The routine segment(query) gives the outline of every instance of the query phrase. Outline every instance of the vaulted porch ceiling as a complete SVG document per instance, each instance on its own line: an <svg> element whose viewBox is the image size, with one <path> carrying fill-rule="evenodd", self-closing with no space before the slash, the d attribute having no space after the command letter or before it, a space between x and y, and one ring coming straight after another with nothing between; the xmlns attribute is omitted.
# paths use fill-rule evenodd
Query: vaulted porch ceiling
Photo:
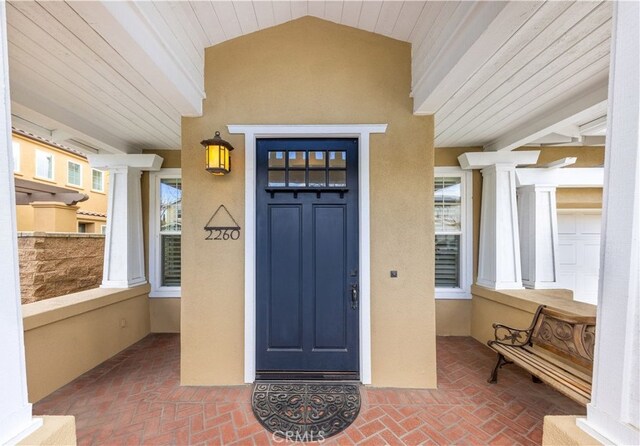
<svg viewBox="0 0 640 446"><path fill-rule="evenodd" d="M489 150L505 150L590 123L606 114L611 4L604 2L435 2L411 1L259 1L122 2L17 2L7 4L13 125L86 152L135 153L145 149L180 147L180 116L200 116L204 96L204 48L224 41L308 15L412 43L412 86L415 114L436 114L436 146L483 146Z"/></svg>

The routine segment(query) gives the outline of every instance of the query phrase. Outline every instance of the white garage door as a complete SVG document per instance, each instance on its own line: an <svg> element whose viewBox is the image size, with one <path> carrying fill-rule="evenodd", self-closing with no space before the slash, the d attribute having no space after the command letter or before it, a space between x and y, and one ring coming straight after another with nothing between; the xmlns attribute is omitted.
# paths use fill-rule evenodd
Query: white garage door
<svg viewBox="0 0 640 446"><path fill-rule="evenodd" d="M559 266L558 277L559 287L574 290L574 300L595 304L597 303L601 223L601 210L593 211L558 210L558 229L559 235L558 240L559 244L558 259Z"/></svg>

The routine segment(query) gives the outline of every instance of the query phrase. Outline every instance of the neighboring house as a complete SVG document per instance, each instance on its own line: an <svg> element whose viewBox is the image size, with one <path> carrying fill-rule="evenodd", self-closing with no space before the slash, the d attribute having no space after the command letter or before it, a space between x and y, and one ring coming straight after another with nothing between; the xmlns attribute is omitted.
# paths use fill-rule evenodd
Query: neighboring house
<svg viewBox="0 0 640 446"><path fill-rule="evenodd" d="M90 167L85 155L77 151L14 128L12 140L13 147L14 169L17 191L23 191L32 198L17 202L17 219L18 231L59 232L104 233L106 225L108 173ZM67 202L63 202L63 197L71 197Z"/></svg>

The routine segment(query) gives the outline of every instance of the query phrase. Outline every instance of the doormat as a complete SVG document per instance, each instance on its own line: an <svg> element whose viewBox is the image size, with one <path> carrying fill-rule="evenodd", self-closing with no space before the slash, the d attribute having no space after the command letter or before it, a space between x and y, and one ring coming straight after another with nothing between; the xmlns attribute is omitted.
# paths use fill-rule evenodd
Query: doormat
<svg viewBox="0 0 640 446"><path fill-rule="evenodd" d="M297 441L321 441L326 438L336 435L348 427L356 419L360 409L361 401L358 384L349 383L336 383L301 381L294 382L257 382L254 387L252 398L252 407L257 420L269 431L288 440Z"/></svg>

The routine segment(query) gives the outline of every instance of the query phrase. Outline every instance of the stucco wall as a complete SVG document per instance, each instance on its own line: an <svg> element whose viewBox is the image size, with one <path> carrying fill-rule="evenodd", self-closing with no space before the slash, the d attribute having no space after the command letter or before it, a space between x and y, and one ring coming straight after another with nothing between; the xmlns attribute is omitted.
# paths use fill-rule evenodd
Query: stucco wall
<svg viewBox="0 0 640 446"><path fill-rule="evenodd" d="M104 236L97 234L62 234L40 233L18 233L18 246L22 303L24 304L98 287L102 281L104 248Z"/></svg>
<svg viewBox="0 0 640 446"><path fill-rule="evenodd" d="M244 236L233 242L204 241L203 226L217 207L223 203L244 227L244 140L242 135L227 135L226 124L300 124L389 123L387 134L371 137L371 196L372 380L376 386L434 387L436 383L435 352L435 313L433 295L433 216L431 202L433 173L433 118L413 115L410 95L411 73L409 44L309 17L219 44L206 50L205 71L206 99L203 118L183 118L183 236L182 335L181 380L183 384L237 384L243 382L244 322ZM201 140L212 136L216 129L235 146L231 175L214 177L204 171ZM399 279L388 278L390 269L399 270Z"/></svg>
<svg viewBox="0 0 640 446"><path fill-rule="evenodd" d="M144 337L150 332L149 326L148 285L127 289L94 289L29 304L22 306L24 330L25 353L29 402L36 402Z"/></svg>

